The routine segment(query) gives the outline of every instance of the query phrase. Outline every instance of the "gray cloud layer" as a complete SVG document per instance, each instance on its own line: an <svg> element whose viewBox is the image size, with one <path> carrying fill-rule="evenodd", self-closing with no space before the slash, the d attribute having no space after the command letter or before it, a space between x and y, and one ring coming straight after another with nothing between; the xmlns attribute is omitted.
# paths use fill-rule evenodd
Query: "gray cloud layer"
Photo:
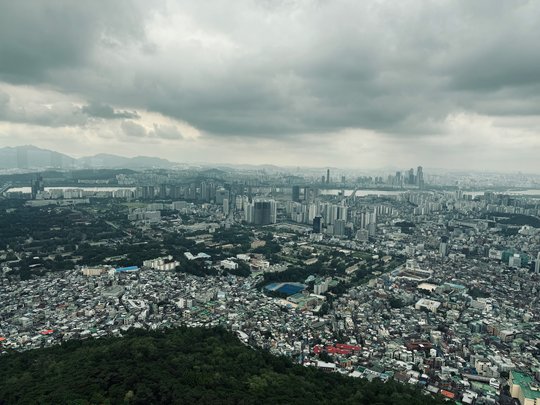
<svg viewBox="0 0 540 405"><path fill-rule="evenodd" d="M479 0L435 1L324 1L310 0L270 1L160 2L134 1L0 1L0 80L15 85L46 86L86 101L80 111L87 116L108 119L137 119L141 110L155 112L186 122L213 137L235 136L290 139L300 134L326 134L352 128L373 130L385 137L426 138L447 133L448 117L461 113L500 117L540 116L540 23L540 2ZM134 121L123 121L121 127L126 136L153 136L165 139L183 139L179 130L159 124L150 132ZM2 112L10 94L0 94L0 111L3 120L24 121L24 115ZM53 126L64 115L67 125L75 125L83 119L76 113L55 115ZM518 120L516 126L531 127Z"/></svg>
<svg viewBox="0 0 540 405"><path fill-rule="evenodd" d="M112 106L106 104L93 102L88 105L82 107L81 111L89 116L99 118L109 119L130 118L139 118L139 116L136 112L132 111L119 111L115 110Z"/></svg>

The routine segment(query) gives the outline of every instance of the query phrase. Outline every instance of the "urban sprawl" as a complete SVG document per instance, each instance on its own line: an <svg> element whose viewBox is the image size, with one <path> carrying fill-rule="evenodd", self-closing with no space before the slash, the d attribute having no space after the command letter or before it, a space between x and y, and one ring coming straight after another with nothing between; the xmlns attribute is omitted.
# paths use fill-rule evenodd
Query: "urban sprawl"
<svg viewBox="0 0 540 405"><path fill-rule="evenodd" d="M326 170L307 174L261 170L192 169L100 172L71 171L10 176L1 184L0 263L0 352L46 347L66 340L120 336L131 328L157 329L178 326L221 326L236 333L245 344L292 358L295 362L355 377L400 381L466 404L499 403L516 398L523 404L540 404L540 190L539 180L522 175L471 175L427 176L420 167L382 177L358 176Z"/></svg>

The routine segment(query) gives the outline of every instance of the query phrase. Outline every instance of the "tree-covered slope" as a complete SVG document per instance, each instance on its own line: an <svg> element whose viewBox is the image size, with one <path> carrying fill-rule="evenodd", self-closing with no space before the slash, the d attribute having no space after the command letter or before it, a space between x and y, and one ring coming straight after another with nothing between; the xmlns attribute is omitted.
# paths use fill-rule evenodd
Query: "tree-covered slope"
<svg viewBox="0 0 540 405"><path fill-rule="evenodd" d="M27 403L60 404L107 404L130 403L136 404L171 403L258 404L262 403L283 404L325 403L354 404L421 404L438 403L435 399L424 395L410 387L396 383L368 382L291 364L289 360L245 347L231 334L221 329L192 329L181 328L162 332L132 331L126 337L84 341L71 341L61 346L0 356L0 404L23 404Z"/></svg>

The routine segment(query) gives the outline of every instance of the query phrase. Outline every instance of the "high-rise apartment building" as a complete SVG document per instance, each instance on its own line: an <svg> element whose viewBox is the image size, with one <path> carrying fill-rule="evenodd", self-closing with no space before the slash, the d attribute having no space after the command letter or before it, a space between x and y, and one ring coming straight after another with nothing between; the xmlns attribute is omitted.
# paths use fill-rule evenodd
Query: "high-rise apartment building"
<svg viewBox="0 0 540 405"><path fill-rule="evenodd" d="M292 188L292 201L297 202L301 201L300 200L300 186L296 185L295 184Z"/></svg>
<svg viewBox="0 0 540 405"><path fill-rule="evenodd" d="M346 221L342 219L338 219L335 221L334 228L334 235L339 236L345 236L345 231Z"/></svg>
<svg viewBox="0 0 540 405"><path fill-rule="evenodd" d="M37 194L44 191L44 184L42 176L38 174L38 175L35 181L32 181L31 186L31 193L32 199L35 199Z"/></svg>
<svg viewBox="0 0 540 405"><path fill-rule="evenodd" d="M313 220L313 233L321 233L322 231L322 217L320 216L316 216Z"/></svg>
<svg viewBox="0 0 540 405"><path fill-rule="evenodd" d="M222 205L224 200L227 199L228 201L230 195L229 190L227 190L224 188L220 188L216 190L215 195L215 203L219 205Z"/></svg>
<svg viewBox="0 0 540 405"><path fill-rule="evenodd" d="M256 200L252 203L248 203L245 209L244 219L249 223L252 223L256 225L266 225L278 222L277 221L277 203L273 200Z"/></svg>
<svg viewBox="0 0 540 405"><path fill-rule="evenodd" d="M448 255L448 237L446 236L442 236L439 248L439 252L441 257L444 257Z"/></svg>
<svg viewBox="0 0 540 405"><path fill-rule="evenodd" d="M411 185L415 184L415 179L414 170L415 169L411 168L408 173L408 179L407 183Z"/></svg>
<svg viewBox="0 0 540 405"><path fill-rule="evenodd" d="M425 188L424 187L424 179L423 170L422 166L418 166L417 170L416 181L416 185L421 189Z"/></svg>

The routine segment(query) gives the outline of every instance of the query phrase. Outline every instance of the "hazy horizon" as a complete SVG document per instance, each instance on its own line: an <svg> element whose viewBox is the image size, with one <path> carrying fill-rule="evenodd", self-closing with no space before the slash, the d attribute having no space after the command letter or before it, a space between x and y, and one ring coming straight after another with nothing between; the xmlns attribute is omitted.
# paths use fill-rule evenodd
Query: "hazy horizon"
<svg viewBox="0 0 540 405"><path fill-rule="evenodd" d="M321 171L321 175L325 174L327 169L334 171L333 175L341 175L345 173L391 175L398 171L404 173L410 169L416 170L419 165L400 166L389 164L382 166L366 167L339 165L323 165L319 166L315 165L280 165L262 161L252 164L239 161L234 162L220 161L213 162L209 161L184 160L164 159L172 164L180 166L196 166L212 168L229 167L233 168L266 167L271 166L279 169L283 169L291 172L300 170L300 172ZM470 169L466 170L457 168L434 167L424 166L420 163L428 176L434 175L451 174L476 174L513 175L540 176L536 173L516 170L492 169ZM138 154L128 155L120 153L103 152L95 154L75 155L52 149L40 148L35 145L17 145L5 147L10 148L29 147L62 154L74 159L92 158L101 156L116 156L129 159L136 158L150 158L165 159L161 157L148 154ZM22 170L33 170L30 167ZM42 170L46 167L39 166Z"/></svg>
<svg viewBox="0 0 540 405"><path fill-rule="evenodd" d="M30 144L77 157L105 153L127 156L153 156L188 163L240 164L371 169L387 167L435 167L440 169L538 173L540 169L539 103L540 77L540 29L536 16L540 14L540 3L523 1L493 2L446 1L434 2L343 1L328 3L315 0L214 2L132 1L77 3L59 0L52 2L3 2L0 17L0 147Z"/></svg>

